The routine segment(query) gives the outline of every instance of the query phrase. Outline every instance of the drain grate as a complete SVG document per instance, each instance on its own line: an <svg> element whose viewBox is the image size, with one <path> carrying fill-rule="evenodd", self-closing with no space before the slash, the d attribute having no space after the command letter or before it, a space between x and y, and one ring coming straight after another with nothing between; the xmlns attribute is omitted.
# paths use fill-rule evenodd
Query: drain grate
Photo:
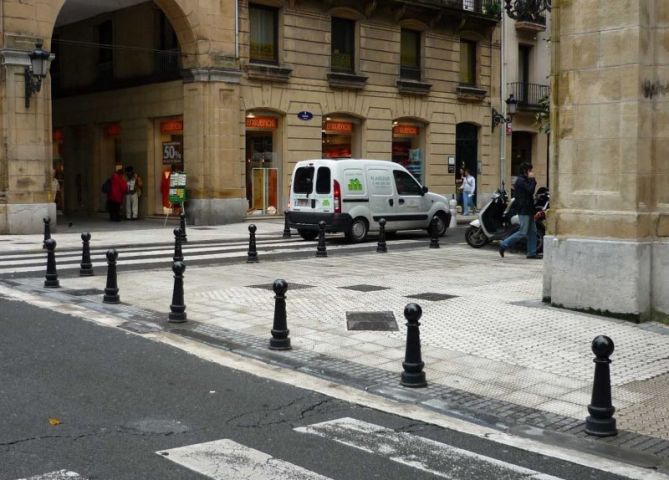
<svg viewBox="0 0 669 480"><path fill-rule="evenodd" d="M88 289L79 289L67 290L62 293L64 293L69 295L78 296L84 296L99 295L104 294L104 290L99 289L95 288L90 288Z"/></svg>
<svg viewBox="0 0 669 480"><path fill-rule="evenodd" d="M189 229L194 230L216 230L216 227L194 227L190 226L192 227L188 227Z"/></svg>
<svg viewBox="0 0 669 480"><path fill-rule="evenodd" d="M347 330L385 331L395 331L399 330L392 311L378 311L376 312L346 312Z"/></svg>
<svg viewBox="0 0 669 480"><path fill-rule="evenodd" d="M346 289L363 292L370 292L384 290L389 289L389 287L384 287L366 284L359 284L361 285L356 285L343 287L339 287L339 288Z"/></svg>
<svg viewBox="0 0 669 480"><path fill-rule="evenodd" d="M421 300L434 301L441 301L459 297L454 295L426 292L428 293L421 293L413 295L408 295L404 297L406 298L417 299Z"/></svg>
<svg viewBox="0 0 669 480"><path fill-rule="evenodd" d="M314 288L314 286L310 285L301 284L293 283L288 283L288 291L295 290ZM268 290L273 291L273 284L261 284L257 285L250 285L246 288L254 288Z"/></svg>

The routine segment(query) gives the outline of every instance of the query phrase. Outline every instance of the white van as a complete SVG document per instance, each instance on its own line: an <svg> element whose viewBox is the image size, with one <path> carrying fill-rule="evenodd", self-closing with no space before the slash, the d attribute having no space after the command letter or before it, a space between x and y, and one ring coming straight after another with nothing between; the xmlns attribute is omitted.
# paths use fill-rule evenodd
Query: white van
<svg viewBox="0 0 669 480"><path fill-rule="evenodd" d="M430 193L400 164L387 161L358 159L333 160L319 159L297 162L292 177L289 208L287 215L289 226L296 229L305 240L313 240L318 235L319 221L326 221L326 232L344 232L348 240L354 242L364 241L370 231L378 231L380 218L386 218L386 232L415 229L427 229L433 217L437 217L439 235L444 236L450 222L450 215L447 198L437 194Z"/></svg>

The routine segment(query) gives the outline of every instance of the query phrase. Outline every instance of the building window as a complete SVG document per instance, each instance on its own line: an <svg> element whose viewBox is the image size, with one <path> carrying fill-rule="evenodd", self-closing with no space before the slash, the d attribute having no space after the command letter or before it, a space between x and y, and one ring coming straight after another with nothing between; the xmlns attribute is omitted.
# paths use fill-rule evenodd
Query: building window
<svg viewBox="0 0 669 480"><path fill-rule="evenodd" d="M400 78L415 80L419 81L421 78L421 66L420 62L421 52L421 32L402 28L401 33L400 60Z"/></svg>
<svg viewBox="0 0 669 480"><path fill-rule="evenodd" d="M250 59L253 62L268 63L278 63L278 13L277 9L255 5L249 5L250 35Z"/></svg>
<svg viewBox="0 0 669 480"><path fill-rule="evenodd" d="M97 26L98 46L97 82L99 86L109 86L113 81L113 24L110 19L101 23Z"/></svg>
<svg viewBox="0 0 669 480"><path fill-rule="evenodd" d="M331 70L333 71L353 73L355 70L354 66L355 54L355 21L351 20L333 17L331 24Z"/></svg>
<svg viewBox="0 0 669 480"><path fill-rule="evenodd" d="M464 85L476 85L476 42L468 40L461 39L460 44L460 83Z"/></svg>

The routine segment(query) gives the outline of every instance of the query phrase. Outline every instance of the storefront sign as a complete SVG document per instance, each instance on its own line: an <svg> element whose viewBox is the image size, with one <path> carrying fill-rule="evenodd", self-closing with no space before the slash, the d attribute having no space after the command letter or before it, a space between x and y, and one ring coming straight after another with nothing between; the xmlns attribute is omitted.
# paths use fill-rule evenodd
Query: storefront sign
<svg viewBox="0 0 669 480"><path fill-rule="evenodd" d="M306 111L302 111L297 114L298 119L305 121L308 121L312 119L313 118L313 114L310 112Z"/></svg>
<svg viewBox="0 0 669 480"><path fill-rule="evenodd" d="M121 127L120 123L114 123L106 125L105 125L103 129L103 133L105 138L109 138L119 136L121 133Z"/></svg>
<svg viewBox="0 0 669 480"><path fill-rule="evenodd" d="M398 136L407 137L418 136L420 128L418 126L410 125L397 125L393 127L393 135Z"/></svg>
<svg viewBox="0 0 669 480"><path fill-rule="evenodd" d="M273 117L263 116L257 116L253 117L246 117L246 128L274 129L276 129L278 124L277 118Z"/></svg>
<svg viewBox="0 0 669 480"><path fill-rule="evenodd" d="M161 133L179 133L183 131L183 120L177 119L171 119L173 120L168 120L160 122L160 129Z"/></svg>
<svg viewBox="0 0 669 480"><path fill-rule="evenodd" d="M163 148L163 164L175 164L182 163L183 158L182 143L180 142L163 142L162 146Z"/></svg>
<svg viewBox="0 0 669 480"><path fill-rule="evenodd" d="M172 172L170 178L169 197L169 201L173 204L183 204L186 199L186 174L184 173Z"/></svg>
<svg viewBox="0 0 669 480"><path fill-rule="evenodd" d="M62 129L54 129L52 135L53 142L58 143L58 142L62 142L64 138L64 133Z"/></svg>
<svg viewBox="0 0 669 480"><path fill-rule="evenodd" d="M349 122L337 121L325 121L324 128L326 131L340 133L351 134L353 131L353 124Z"/></svg>

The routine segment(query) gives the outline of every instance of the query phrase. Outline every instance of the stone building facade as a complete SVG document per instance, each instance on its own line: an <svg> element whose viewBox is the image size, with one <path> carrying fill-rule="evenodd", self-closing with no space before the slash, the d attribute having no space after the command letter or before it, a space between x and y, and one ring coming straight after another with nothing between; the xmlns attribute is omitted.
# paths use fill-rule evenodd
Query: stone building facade
<svg viewBox="0 0 669 480"><path fill-rule="evenodd" d="M500 184L499 137L491 130L491 107L500 108L500 7L495 0L350 1L272 0L134 0L83 2L79 0L4 0L0 9L0 133L4 139L0 153L0 232L19 233L40 231L42 217L56 218L56 208L68 214L92 215L105 209L100 187L115 167L132 165L144 179L145 188L139 205L142 216L163 214L165 179L173 169L187 173L187 213L192 224L209 224L240 220L247 215L271 215L285 210L292 166L301 159L358 157L400 161L434 192L454 194L457 166L464 164L478 176L479 203ZM51 73L40 92L31 97L28 109L24 105L24 70L37 41L52 53Z"/></svg>
<svg viewBox="0 0 669 480"><path fill-rule="evenodd" d="M605 3L591 0L554 1L552 37L552 123L553 127L551 180L553 193L549 228L553 236L546 241L544 297L554 304L572 308L605 312L637 320L668 320L669 313L669 3L665 1L634 1L612 0Z"/></svg>

